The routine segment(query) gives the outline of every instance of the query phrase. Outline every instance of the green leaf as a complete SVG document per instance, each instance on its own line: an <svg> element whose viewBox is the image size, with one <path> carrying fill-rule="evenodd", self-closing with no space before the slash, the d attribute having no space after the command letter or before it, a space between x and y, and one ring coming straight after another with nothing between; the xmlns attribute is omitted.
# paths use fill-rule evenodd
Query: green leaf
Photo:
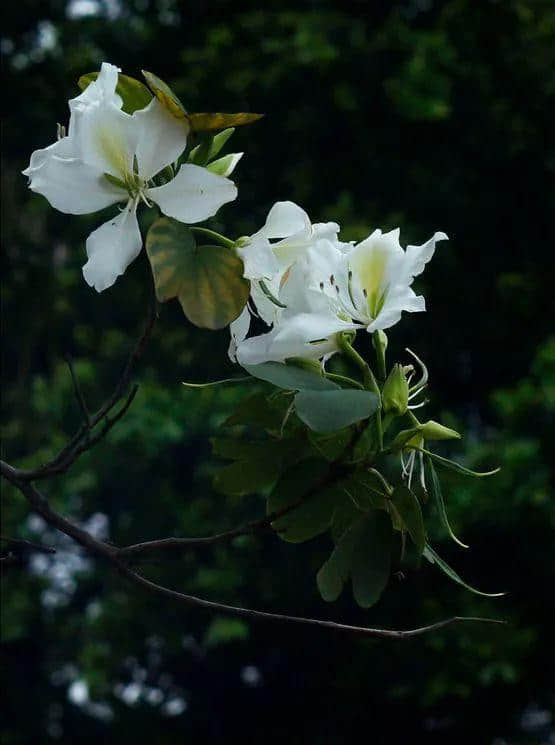
<svg viewBox="0 0 555 745"><path fill-rule="evenodd" d="M352 573L353 593L356 601L362 608L369 608L377 602L386 586L389 578L391 560L392 540L392 529L391 520L388 514L381 510L373 510L363 521L360 535L353 552L352 561Z"/></svg>
<svg viewBox="0 0 555 745"><path fill-rule="evenodd" d="M357 474L343 482L341 486L345 496L335 507L331 525L331 532L333 540L337 543L345 531L355 522L375 508L386 510L385 498L376 491L374 480L364 474Z"/></svg>
<svg viewBox="0 0 555 745"><path fill-rule="evenodd" d="M323 433L336 431L369 417L377 410L379 403L378 397L374 394L367 391L342 389L334 391L326 391L304 390L298 393L295 398L295 409L300 419L312 430Z"/></svg>
<svg viewBox="0 0 555 745"><path fill-rule="evenodd" d="M356 462L364 460L373 452L377 451L378 442L375 417L372 417L364 427L357 440L353 452L353 461Z"/></svg>
<svg viewBox="0 0 555 745"><path fill-rule="evenodd" d="M188 162L201 166L205 166L209 162L210 153L213 143L213 137L209 135L204 137L198 146L192 149L188 157Z"/></svg>
<svg viewBox="0 0 555 745"><path fill-rule="evenodd" d="M322 598L328 602L334 602L339 597L350 574L355 546L359 539L363 528L362 520L345 530L330 556L317 573L317 585Z"/></svg>
<svg viewBox="0 0 555 745"><path fill-rule="evenodd" d="M428 472L428 481L433 496L435 500L440 519L444 527L454 542L464 548L469 548L469 546L465 544L457 538L452 529L449 522L445 504L442 493L440 482L432 461L430 457L426 457L426 464Z"/></svg>
<svg viewBox="0 0 555 745"><path fill-rule="evenodd" d="M196 113L188 115L189 122L192 130L196 132L205 131L214 131L250 124L262 118L264 114L250 113Z"/></svg>
<svg viewBox="0 0 555 745"><path fill-rule="evenodd" d="M267 514L271 515L299 502L300 504L271 524L283 540L294 543L304 542L325 531L330 525L335 506L343 496L339 486L325 487L325 481L330 469L327 462L319 459L310 459L297 464L284 473L267 499Z"/></svg>
<svg viewBox="0 0 555 745"><path fill-rule="evenodd" d="M122 110L129 114L148 105L153 98L147 87L140 81L128 76L119 73L116 89L116 93L122 98ZM83 91L87 88L90 83L97 79L99 72L93 72L81 76L78 81L79 88Z"/></svg>
<svg viewBox="0 0 555 745"><path fill-rule="evenodd" d="M474 471L451 460L436 454L423 448L413 448L429 456L434 461L448 470L465 475L476 477L484 477L496 474L501 470L499 467L493 470L485 472L480 472Z"/></svg>
<svg viewBox="0 0 555 745"><path fill-rule="evenodd" d="M471 592L478 595L488 597L499 597L505 595L505 592L497 593L486 593L478 590L465 582L432 548L429 544L426 544L423 554L426 559L431 563L436 565L451 579L464 587Z"/></svg>
<svg viewBox="0 0 555 745"><path fill-rule="evenodd" d="M191 150L188 160L193 163L203 165L217 156L234 132L234 128L230 127L215 135L207 137L204 141Z"/></svg>
<svg viewBox="0 0 555 745"><path fill-rule="evenodd" d="M340 390L336 384L322 376L303 368L293 365L275 362L269 362L256 365L243 365L244 369L250 374L264 381L269 382L278 387L288 390Z"/></svg>
<svg viewBox="0 0 555 745"><path fill-rule="evenodd" d="M194 324L200 327L215 329L223 328L238 317L247 301L250 287L249 282L243 278L243 263L235 253L221 246L197 246L191 230L178 221L165 217L157 220L151 227L147 235L146 248L153 272L157 298L161 303L177 296L187 318Z"/></svg>
<svg viewBox="0 0 555 745"><path fill-rule="evenodd" d="M412 540L417 548L419 555L424 551L426 536L421 508L418 500L411 490L406 487L407 486L396 486L391 496L391 500Z"/></svg>
<svg viewBox="0 0 555 745"><path fill-rule="evenodd" d="M243 496L266 490L274 484L279 475L281 463L278 459L267 457L262 459L246 460L237 461L219 470L214 478L214 488L220 493L231 496Z"/></svg>
<svg viewBox="0 0 555 745"><path fill-rule="evenodd" d="M350 443L353 437L353 431L350 429L343 429L336 433L321 435L310 431L308 435L311 443L314 447L327 461L332 462L338 459L344 452Z"/></svg>
<svg viewBox="0 0 555 745"><path fill-rule="evenodd" d="M222 427L241 426L246 426L271 431L279 431L286 411L290 404L291 397L285 395L280 399L271 399L260 391L241 399L232 414L223 422Z"/></svg>
<svg viewBox="0 0 555 745"><path fill-rule="evenodd" d="M180 100L168 85L154 74L144 70L143 69L142 73L149 87L162 106L177 119L183 120L184 125L189 129L190 125L189 118L184 106Z"/></svg>

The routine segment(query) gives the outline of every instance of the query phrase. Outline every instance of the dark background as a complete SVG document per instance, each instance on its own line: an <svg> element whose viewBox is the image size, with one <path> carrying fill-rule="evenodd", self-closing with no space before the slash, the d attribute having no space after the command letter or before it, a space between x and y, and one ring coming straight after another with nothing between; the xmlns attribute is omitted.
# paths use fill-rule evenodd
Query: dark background
<svg viewBox="0 0 555 745"><path fill-rule="evenodd" d="M436 229L449 233L417 286L427 297L428 313L405 318L389 336L393 356L409 345L428 362L432 385L430 415L467 433L453 453L477 466L503 465L501 474L486 480L446 479L445 491L454 526L472 547L466 553L432 530L441 552L471 583L510 594L496 601L472 596L429 567L392 584L380 604L367 613L356 608L348 592L332 607L320 600L313 576L330 549L327 537L298 546L252 538L145 567L147 574L185 592L247 606L376 626L410 627L455 614L508 618L510 626L461 625L408 643L366 642L297 627L245 624L150 598L85 557L32 516L18 494L3 487L3 532L58 545L56 559L37 555L2 578L3 743L193 742L394 743L553 744L554 507L552 490L555 393L553 173L555 10L549 0L407 0L403 2L228 2L11 0L3 6L3 436L3 455L15 465L38 463L60 447L79 419L63 354L72 353L91 405L105 398L146 315L148 269L144 253L110 289L99 296L81 279L85 238L106 216L64 216L27 190L22 171L32 151L54 141L56 121L67 122L67 99L77 94L76 79L108 59L136 77L144 67L167 79L190 110L262 111L265 119L234 134L232 150L246 150L235 175L240 199L222 209L211 226L235 237L258 229L274 200L294 199L316 220L338 220L345 240L365 237L374 227L401 227L403 243L424 241ZM245 390L238 387L185 392L179 381L215 379L234 372L226 356L228 335L191 328L174 302L164 306L150 348L136 376L142 386L132 409L106 442L83 457L68 474L45 485L56 507L119 544L163 536L209 534L262 514L262 499L235 500L213 492L209 436Z"/></svg>

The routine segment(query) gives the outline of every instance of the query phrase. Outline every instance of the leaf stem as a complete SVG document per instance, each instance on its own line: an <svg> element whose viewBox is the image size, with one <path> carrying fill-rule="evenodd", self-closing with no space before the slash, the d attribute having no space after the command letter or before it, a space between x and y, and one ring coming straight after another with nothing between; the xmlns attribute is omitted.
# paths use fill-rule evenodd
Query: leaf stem
<svg viewBox="0 0 555 745"><path fill-rule="evenodd" d="M189 226L191 231L200 235L204 235L213 239L217 241L221 245L227 248L234 248L235 242L228 238L214 231L207 228L200 227L194 226Z"/></svg>

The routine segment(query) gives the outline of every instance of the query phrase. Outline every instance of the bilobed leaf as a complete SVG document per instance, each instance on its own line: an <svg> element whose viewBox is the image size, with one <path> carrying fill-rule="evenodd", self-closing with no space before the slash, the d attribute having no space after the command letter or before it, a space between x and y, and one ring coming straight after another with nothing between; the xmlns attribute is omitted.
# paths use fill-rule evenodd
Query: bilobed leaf
<svg viewBox="0 0 555 745"><path fill-rule="evenodd" d="M431 458L427 457L426 462L429 476L428 481L431 490L434 497L441 522L454 542L464 548L468 548L468 545L465 544L457 538L452 529L449 522L445 504L442 493L439 479L432 462Z"/></svg>
<svg viewBox="0 0 555 745"><path fill-rule="evenodd" d="M317 574L317 585L323 599L328 602L333 602L338 598L342 591L345 583L350 576L354 550L363 528L362 521L359 520L343 532L332 553Z"/></svg>
<svg viewBox="0 0 555 745"><path fill-rule="evenodd" d="M343 497L339 487L326 487L324 483L329 467L325 460L311 459L297 464L283 474L267 500L267 515L278 512L292 505L299 504L284 515L273 522L272 526L282 539L288 542L297 543L306 541L325 531L330 525L335 505Z"/></svg>
<svg viewBox="0 0 555 745"><path fill-rule="evenodd" d="M177 119L183 120L184 126L190 128L189 118L185 108L180 100L168 85L162 80L152 73L144 70L143 69L142 73L150 89L164 108L165 108Z"/></svg>
<svg viewBox="0 0 555 745"><path fill-rule="evenodd" d="M148 105L153 98L147 87L140 81L128 76L119 73L116 89L116 93L122 98L122 110L129 114ZM97 79L99 72L93 72L81 76L78 81L79 88L83 91L87 88L90 83Z"/></svg>
<svg viewBox="0 0 555 745"><path fill-rule="evenodd" d="M268 362L255 365L243 365L244 369L250 374L260 379L287 390L340 390L336 384L326 378L311 371L293 364L287 364L275 362Z"/></svg>
<svg viewBox="0 0 555 745"><path fill-rule="evenodd" d="M345 496L336 506L332 518L331 529L332 538L336 543L353 522L358 521L372 510L377 509L386 509L385 498L375 491L373 483L370 483L366 474L356 474L340 483Z"/></svg>
<svg viewBox="0 0 555 745"><path fill-rule="evenodd" d="M359 536L353 551L352 562L352 575L353 593L356 601L361 607L366 608L370 607L376 603L384 590L389 578L391 560L392 540L392 527L389 515L382 510L373 510L364 518Z"/></svg>
<svg viewBox="0 0 555 745"><path fill-rule="evenodd" d="M164 217L157 220L151 227L147 235L146 248L153 272L157 298L161 302L177 297L187 318L196 326L213 329L223 328L238 317L247 301L250 287L249 282L243 278L243 265L241 259L228 249L221 246L197 246L191 231L181 223L170 218Z"/></svg>
<svg viewBox="0 0 555 745"><path fill-rule="evenodd" d="M418 500L411 490L405 486L401 485L395 488L391 496L391 500L412 540L417 548L419 555L423 552L425 545L425 530L421 508Z"/></svg>
<svg viewBox="0 0 555 745"><path fill-rule="evenodd" d="M423 448L414 448L428 456L439 465L449 470L465 475L476 477L484 477L493 475L500 471L499 467L493 470L485 472L478 472L470 469L449 459L445 458Z"/></svg>
<svg viewBox="0 0 555 745"><path fill-rule="evenodd" d="M377 395L367 391L357 390L342 389L334 391L301 390L295 397L295 410L300 419L312 430L323 433L336 431L344 428L358 421L369 418L377 409L379 404Z"/></svg>
<svg viewBox="0 0 555 745"><path fill-rule="evenodd" d="M309 431L309 439L314 448L327 460L330 462L337 460L345 450L353 438L353 434L352 430L347 428L335 433L322 435Z"/></svg>
<svg viewBox="0 0 555 745"><path fill-rule="evenodd" d="M188 115L189 122L192 130L197 132L206 131L215 131L227 128L245 125L252 123L262 118L264 114L250 113L194 113Z"/></svg>
<svg viewBox="0 0 555 745"><path fill-rule="evenodd" d="M488 597L499 597L504 595L507 593L486 593L478 590L467 583L435 552L429 544L426 544L423 555L429 562L436 565L451 579L464 587L471 592L478 595Z"/></svg>

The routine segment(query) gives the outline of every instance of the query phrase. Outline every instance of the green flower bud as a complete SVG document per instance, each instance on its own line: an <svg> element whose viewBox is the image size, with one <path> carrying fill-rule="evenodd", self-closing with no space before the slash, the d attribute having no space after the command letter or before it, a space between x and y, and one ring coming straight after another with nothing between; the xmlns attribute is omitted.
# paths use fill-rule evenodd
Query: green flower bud
<svg viewBox="0 0 555 745"><path fill-rule="evenodd" d="M437 440L458 439L462 438L460 434L454 430L446 427L435 421L429 419L429 421L421 425L420 431L425 440Z"/></svg>
<svg viewBox="0 0 555 745"><path fill-rule="evenodd" d="M407 411L408 403L409 387L401 364L395 364L386 380L382 390L382 405L383 409L386 413L391 411L398 416L404 415Z"/></svg>

